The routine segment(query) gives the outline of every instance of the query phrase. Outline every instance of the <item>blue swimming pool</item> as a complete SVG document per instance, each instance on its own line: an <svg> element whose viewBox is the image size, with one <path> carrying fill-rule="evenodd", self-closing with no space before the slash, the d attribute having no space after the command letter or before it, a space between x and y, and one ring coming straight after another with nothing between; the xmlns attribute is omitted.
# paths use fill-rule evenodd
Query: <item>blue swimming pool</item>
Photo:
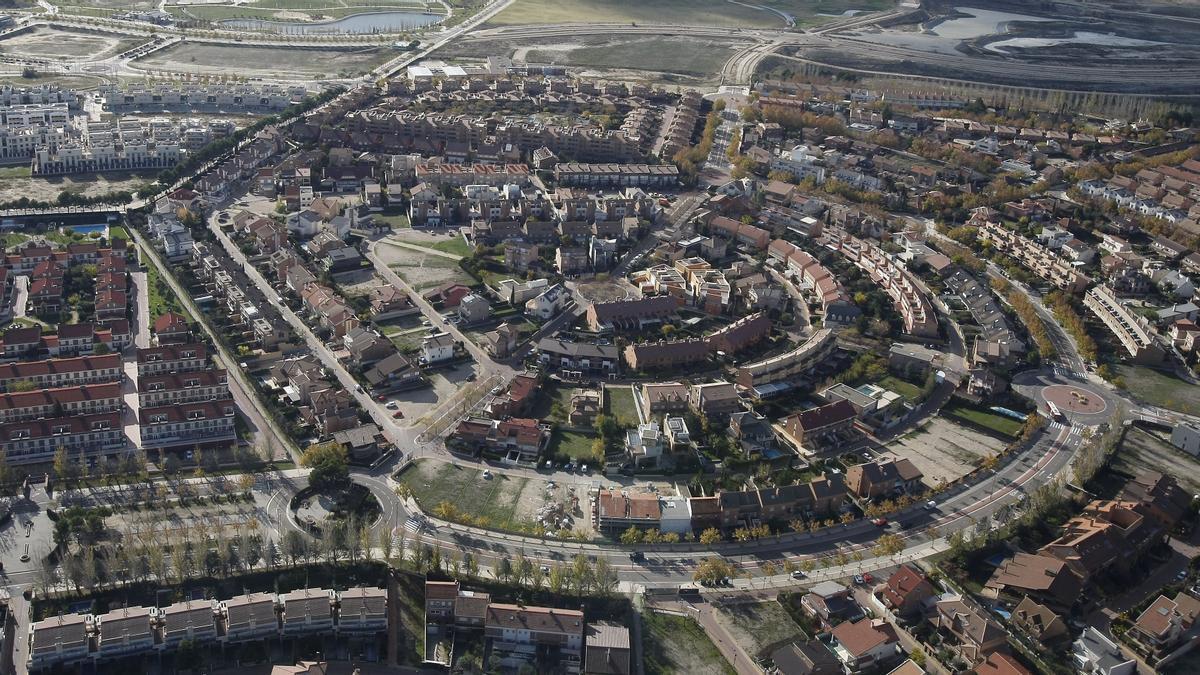
<svg viewBox="0 0 1200 675"><path fill-rule="evenodd" d="M89 225L79 225L67 226L62 228L83 235L87 235L96 232L103 234L105 234L108 228L108 224L91 224Z"/></svg>

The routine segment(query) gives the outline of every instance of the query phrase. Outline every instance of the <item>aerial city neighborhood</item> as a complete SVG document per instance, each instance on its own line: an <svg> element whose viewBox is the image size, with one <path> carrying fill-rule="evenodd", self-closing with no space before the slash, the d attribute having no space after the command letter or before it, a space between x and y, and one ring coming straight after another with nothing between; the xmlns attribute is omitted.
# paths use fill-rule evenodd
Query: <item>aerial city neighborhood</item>
<svg viewBox="0 0 1200 675"><path fill-rule="evenodd" d="M1115 93L1063 101L1031 87L956 84L936 90L916 79L842 77L796 63L732 86L744 54L725 64L720 87L613 77L491 55L453 64L424 57L483 24L489 40L519 33L484 23L514 0L423 7L406 18L455 16L435 33L408 24L381 71L309 82L233 77L113 78L93 87L24 73L0 88L0 491L0 600L3 673L361 672L865 674L1200 673L1200 534L1200 252L1200 137L1188 103ZM283 15L239 4L189 9L164 1L76 18L70 34L138 34L106 68L194 39L252 41ZM10 178L63 186L135 171L152 180L101 195L64 189L54 201L7 187ZM878 29L922 2L869 11L831 19L840 30ZM0 17L0 46L50 28L35 14ZM295 32L302 49L321 49L320 37Z"/></svg>

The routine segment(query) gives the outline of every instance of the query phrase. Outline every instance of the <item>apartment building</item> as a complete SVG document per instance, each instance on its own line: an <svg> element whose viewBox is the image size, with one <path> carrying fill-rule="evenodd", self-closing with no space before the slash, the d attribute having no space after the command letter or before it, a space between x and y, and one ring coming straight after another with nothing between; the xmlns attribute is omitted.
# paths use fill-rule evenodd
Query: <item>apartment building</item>
<svg viewBox="0 0 1200 675"><path fill-rule="evenodd" d="M1166 354L1151 324L1146 318L1134 313L1120 302L1111 288L1101 285L1093 288L1086 293L1083 305L1096 316L1112 333L1123 348L1125 358L1134 364L1155 365L1162 362Z"/></svg>
<svg viewBox="0 0 1200 675"><path fill-rule="evenodd" d="M97 658L103 660L115 659L135 654L144 653L153 649L155 642L151 608L133 606L116 609L103 615L91 617L92 631L98 634Z"/></svg>
<svg viewBox="0 0 1200 675"><path fill-rule="evenodd" d="M107 355L50 359L39 361L0 364L0 388L7 389L12 382L27 382L38 388L51 388L120 381L123 377L120 355L114 354Z"/></svg>
<svg viewBox="0 0 1200 675"><path fill-rule="evenodd" d="M383 588L359 586L342 591L336 595L337 605L337 632L341 634L372 634L387 630L388 621L387 591Z"/></svg>
<svg viewBox="0 0 1200 675"><path fill-rule="evenodd" d="M34 623L30 626L27 664L30 670L39 670L59 666L66 666L84 661L89 658L89 623L85 614L68 614L50 617Z"/></svg>
<svg viewBox="0 0 1200 675"><path fill-rule="evenodd" d="M333 632L336 601L336 593L330 590L305 588L295 590L279 596L279 605L281 613L281 632L286 636L291 636L315 633L329 634Z"/></svg>
<svg viewBox="0 0 1200 675"><path fill-rule="evenodd" d="M215 641L217 637L217 618L221 612L218 602L208 600L188 600L152 610L155 622L159 625L161 634L161 643L165 649L173 649L186 639L201 644Z"/></svg>
<svg viewBox="0 0 1200 675"><path fill-rule="evenodd" d="M164 374L190 372L204 370L208 368L208 358L207 347L201 343L189 343L187 344L169 345L147 348L139 348L136 355L138 375L139 379L146 376Z"/></svg>
<svg viewBox="0 0 1200 675"><path fill-rule="evenodd" d="M280 631L280 623L277 611L277 595L266 593L254 593L247 595L237 596L219 604L225 625L225 642L244 642L278 635Z"/></svg>
<svg viewBox="0 0 1200 675"><path fill-rule="evenodd" d="M117 383L105 383L0 394L0 424L61 416L78 416L120 411L122 404L121 384Z"/></svg>
<svg viewBox="0 0 1200 675"><path fill-rule="evenodd" d="M10 463L23 464L51 461L56 450L60 447L64 448L73 456L93 456L117 451L126 447L129 443L122 430L121 414L116 412L24 420L0 424L0 449L4 450Z"/></svg>
<svg viewBox="0 0 1200 675"><path fill-rule="evenodd" d="M138 389L139 407L146 408L168 405L227 399L229 395L228 377L224 370L213 369L209 370L157 374L138 378Z"/></svg>
<svg viewBox="0 0 1200 675"><path fill-rule="evenodd" d="M235 433L236 407L232 399L166 405L142 408L138 411L142 447L174 447L234 439Z"/></svg>

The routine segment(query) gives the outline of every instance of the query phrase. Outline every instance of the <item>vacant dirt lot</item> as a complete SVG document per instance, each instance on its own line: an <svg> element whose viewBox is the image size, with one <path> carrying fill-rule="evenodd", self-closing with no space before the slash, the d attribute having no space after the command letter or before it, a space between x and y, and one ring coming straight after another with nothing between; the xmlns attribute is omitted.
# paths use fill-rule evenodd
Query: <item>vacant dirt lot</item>
<svg viewBox="0 0 1200 675"><path fill-rule="evenodd" d="M143 41L136 39L124 39L119 36L71 31L44 27L39 27L2 40L0 46L6 51L32 57L59 60L89 60L105 57L136 45Z"/></svg>
<svg viewBox="0 0 1200 675"><path fill-rule="evenodd" d="M113 191L133 191L155 179L156 174L118 173L120 174L85 174L46 178L35 178L25 175L6 177L0 173L0 202L15 200L25 196L35 200L52 201L62 192L66 191L87 196L97 195Z"/></svg>
<svg viewBox="0 0 1200 675"><path fill-rule="evenodd" d="M921 428L894 441L886 447L885 454L910 459L916 467L922 471L925 485L932 486L943 480L951 481L973 470L982 459L994 454L1004 447L1003 441L956 424L942 417L933 417Z"/></svg>
<svg viewBox="0 0 1200 675"><path fill-rule="evenodd" d="M1128 431L1120 446L1113 463L1113 469L1130 477L1147 470L1156 471L1176 477L1184 489L1193 494L1200 493L1200 460L1178 450L1170 444L1168 435L1159 435L1133 426Z"/></svg>
<svg viewBox="0 0 1200 675"><path fill-rule="evenodd" d="M374 248L380 257L399 275L416 290L421 291L454 281L473 285L474 280L462 270L457 262L446 257L398 246L381 245Z"/></svg>
<svg viewBox="0 0 1200 675"><path fill-rule="evenodd" d="M438 504L445 502L453 506L457 513L469 516L475 525L482 516L490 527L511 530L530 530L547 514L546 507L559 508L567 516L573 530L585 532L589 537L593 534L587 518L580 509L587 504L583 486L562 485L535 478L518 478L497 474L485 479L482 469L432 461L421 461L402 475L399 481L408 485L417 501L426 512L435 515Z"/></svg>
<svg viewBox="0 0 1200 675"><path fill-rule="evenodd" d="M720 607L716 613L717 619L729 632L738 643L744 646L751 655L767 656L772 648L796 639L804 639L801 629L778 602L770 601L758 603L739 603Z"/></svg>
<svg viewBox="0 0 1200 675"><path fill-rule="evenodd" d="M369 48L358 50L328 50L289 48L234 46L185 42L153 53L134 62L133 66L147 70L176 72L225 74L232 71L259 76L274 76L292 79L317 79L333 76L345 77L362 75L387 58L388 53L379 49Z"/></svg>

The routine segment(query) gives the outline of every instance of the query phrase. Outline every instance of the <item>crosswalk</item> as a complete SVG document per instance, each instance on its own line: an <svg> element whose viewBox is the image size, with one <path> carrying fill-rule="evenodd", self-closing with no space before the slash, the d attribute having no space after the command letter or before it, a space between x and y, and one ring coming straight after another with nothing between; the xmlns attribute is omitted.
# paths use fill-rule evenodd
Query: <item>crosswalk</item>
<svg viewBox="0 0 1200 675"><path fill-rule="evenodd" d="M424 519L416 516L411 516L404 522L404 529L413 533L421 533L425 528L425 523Z"/></svg>

